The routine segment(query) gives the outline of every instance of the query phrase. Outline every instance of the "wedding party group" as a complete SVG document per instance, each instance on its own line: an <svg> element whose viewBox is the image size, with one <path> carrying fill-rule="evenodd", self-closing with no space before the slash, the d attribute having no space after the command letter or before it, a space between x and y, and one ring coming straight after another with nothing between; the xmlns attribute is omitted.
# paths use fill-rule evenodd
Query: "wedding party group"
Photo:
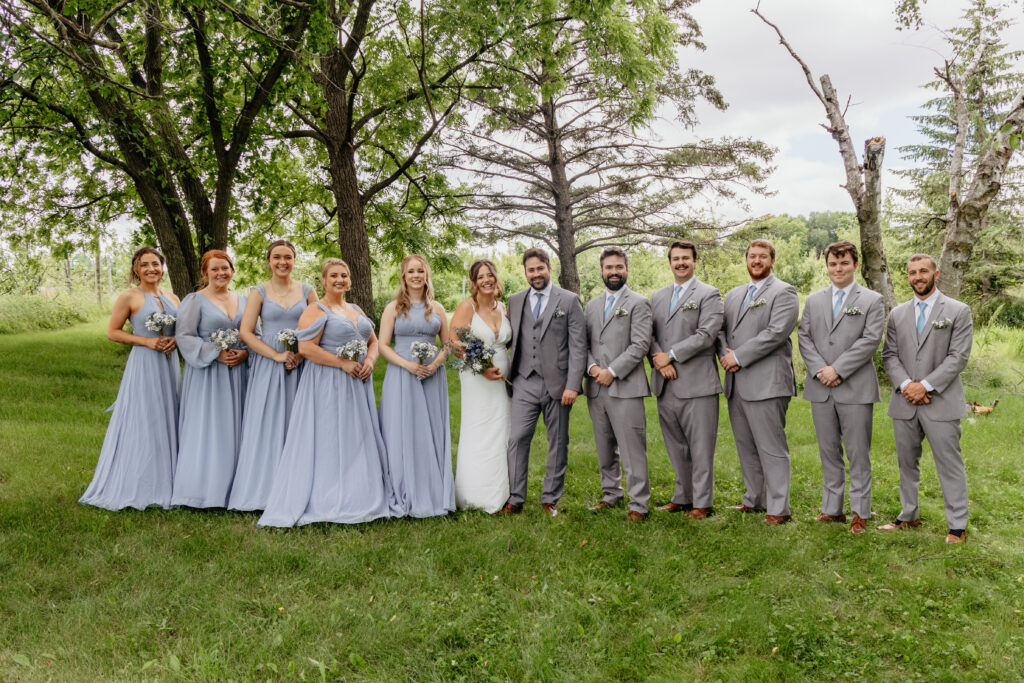
<svg viewBox="0 0 1024 683"><path fill-rule="evenodd" d="M873 404L882 401L874 356L884 337L882 360L893 388L889 407L897 448L901 510L882 532L920 526L918 495L923 440L928 440L944 496L948 544L965 541L969 505L959 431L967 408L960 376L971 354L971 309L937 290L937 263L927 254L914 254L905 269L914 297L885 315L883 297L855 282L859 249L849 241L834 242L823 252L831 285L806 297L802 317L795 287L774 277L775 247L758 238L744 252L749 282L722 294L695 276L699 247L691 241L673 241L666 254L673 282L647 298L628 288L629 257L621 247L605 247L598 262L605 291L582 306L578 295L553 285L550 257L542 248L527 249L521 261L529 287L506 298L496 265L480 258L469 269L470 294L451 314L435 299L429 263L417 254L401 261L398 292L381 313L379 332L365 312L345 299L352 279L344 260L328 257L321 269L322 294L291 278L297 252L291 242L277 239L266 249L271 278L243 295L230 291L235 265L226 251L210 250L200 260L205 287L181 300L160 288L166 261L157 249L143 246L131 259L132 288L117 297L108 327L109 339L132 346L92 482L80 502L112 510L158 506L260 511L258 526L289 527L317 522L351 524L389 517L431 517L471 508L499 515L517 515L526 503L530 446L542 416L549 444L539 504L550 517L558 515L568 463L570 412L580 393L585 393L600 473L601 499L590 508L595 514L625 506L627 521L642 522L650 513L645 397L655 395L661 432L676 477L671 499L656 509L703 520L714 513L714 462L718 436L719 395L724 393L746 493L732 509L763 514L766 524L790 521L790 453L785 430L788 404L797 391L791 336L795 328L806 370L803 397L810 402L822 466L821 522L846 522L847 464L852 534L865 533L871 514ZM459 369L461 408L457 458L453 473L446 361ZM379 355L388 361L378 408L371 375Z"/></svg>

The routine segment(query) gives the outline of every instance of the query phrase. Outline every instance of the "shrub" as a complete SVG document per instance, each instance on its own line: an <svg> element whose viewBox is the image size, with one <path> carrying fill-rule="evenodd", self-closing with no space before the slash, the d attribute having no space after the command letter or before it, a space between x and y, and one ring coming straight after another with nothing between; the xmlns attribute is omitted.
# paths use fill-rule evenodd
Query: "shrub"
<svg viewBox="0 0 1024 683"><path fill-rule="evenodd" d="M52 297L36 295L0 295L0 334L11 334L30 331L65 328L78 323L95 320L106 314L106 307L101 308L95 301L85 297Z"/></svg>

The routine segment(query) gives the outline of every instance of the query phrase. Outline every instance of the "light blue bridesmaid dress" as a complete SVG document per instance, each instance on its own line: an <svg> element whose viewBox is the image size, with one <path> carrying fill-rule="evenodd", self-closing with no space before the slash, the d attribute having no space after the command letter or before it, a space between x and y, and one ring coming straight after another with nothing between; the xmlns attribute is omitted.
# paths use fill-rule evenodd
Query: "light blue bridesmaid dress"
<svg viewBox="0 0 1024 683"><path fill-rule="evenodd" d="M172 505L199 508L223 508L227 506L236 465L244 399L249 368L247 361L231 368L215 360L221 350L210 341L211 335L219 329L238 329L244 312L246 297L239 294L237 314L231 319L203 294L196 292L185 297L179 308L176 339L185 363L180 406L178 459L175 473ZM240 341L235 348L245 348Z"/></svg>
<svg viewBox="0 0 1024 683"><path fill-rule="evenodd" d="M454 488L451 451L447 378L443 367L421 382L418 378L401 367L388 365L383 383L380 407L381 430L387 451L390 477L397 501L398 515L422 518L447 514L455 509ZM406 316L396 316L394 328L394 349L403 359L420 362L411 355L412 342L427 342L436 345L441 323L439 315L433 312L429 320L425 319L425 303L414 303ZM428 364L435 359L425 358Z"/></svg>
<svg viewBox="0 0 1024 683"><path fill-rule="evenodd" d="M308 363L304 362L287 374L284 364L250 351L249 363L251 367L246 393L237 466L228 505L228 509L248 511L265 509L270 492L273 475L284 444L292 406L301 373ZM277 339L278 332L284 329L297 330L299 318L307 306L307 298L312 287L303 283L301 299L286 309L268 298L263 284L254 288L263 299L260 314L261 340L277 352L288 350Z"/></svg>
<svg viewBox="0 0 1024 683"><path fill-rule="evenodd" d="M130 351L93 479L78 502L110 510L118 510L128 507L143 509L149 506L167 508L171 506L172 484L178 445L178 406L180 390L180 362L177 350L168 354L142 346L134 346ZM135 335L145 337L162 336L145 328L145 322L152 313L162 311L177 316L177 310L173 302L165 296L156 297L143 291L145 301L139 311L130 318ZM173 324L163 336L174 336Z"/></svg>
<svg viewBox="0 0 1024 683"><path fill-rule="evenodd" d="M393 497L387 477L385 448L380 434L372 381L363 382L336 368L318 364L307 359L292 409L286 442L276 471L266 510L258 522L259 526L289 527L317 522L352 524L390 516L389 500ZM299 331L299 340L309 341L321 333L319 346L332 354L341 346L354 339L368 340L373 330L371 320L361 313L356 323L335 314L318 302L325 314L308 328Z"/></svg>

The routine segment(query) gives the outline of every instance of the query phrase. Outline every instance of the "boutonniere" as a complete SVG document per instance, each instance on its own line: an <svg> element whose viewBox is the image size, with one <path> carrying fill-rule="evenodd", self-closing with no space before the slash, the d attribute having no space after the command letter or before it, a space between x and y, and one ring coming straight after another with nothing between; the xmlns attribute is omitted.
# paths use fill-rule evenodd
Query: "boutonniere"
<svg viewBox="0 0 1024 683"><path fill-rule="evenodd" d="M628 316L629 312L623 308L619 307L614 312L614 317L619 318Z"/></svg>
<svg viewBox="0 0 1024 683"><path fill-rule="evenodd" d="M683 311L698 310L698 304L694 301L690 301L680 307L679 311Z"/></svg>
<svg viewBox="0 0 1024 683"><path fill-rule="evenodd" d="M944 329L950 326L953 322L948 318L944 318L942 319L933 321L932 326L936 329Z"/></svg>
<svg viewBox="0 0 1024 683"><path fill-rule="evenodd" d="M843 309L843 314L847 316L855 316L863 314L862 310L855 306L851 306Z"/></svg>
<svg viewBox="0 0 1024 683"><path fill-rule="evenodd" d="M748 308L758 308L766 305L767 301L763 298L751 302L748 306Z"/></svg>
<svg viewBox="0 0 1024 683"><path fill-rule="evenodd" d="M552 318L560 318L565 316L566 314L564 310L557 306L552 313Z"/></svg>

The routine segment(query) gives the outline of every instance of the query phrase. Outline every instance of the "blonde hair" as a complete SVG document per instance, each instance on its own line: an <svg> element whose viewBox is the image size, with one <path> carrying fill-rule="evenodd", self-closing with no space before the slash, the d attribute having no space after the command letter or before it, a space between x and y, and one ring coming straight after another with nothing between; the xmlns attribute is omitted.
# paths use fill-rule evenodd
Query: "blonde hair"
<svg viewBox="0 0 1024 683"><path fill-rule="evenodd" d="M492 261L488 259L478 259L470 266L469 273L470 285L469 289L471 298L475 301L478 293L476 282L481 267L485 266L489 268L496 281L495 290L495 300L501 300L504 294L504 289L498 273L498 269Z"/></svg>
<svg viewBox="0 0 1024 683"><path fill-rule="evenodd" d="M330 257L323 262L321 273L321 292L325 291L324 281L330 268L338 266L344 266L351 276L351 270L348 264L340 258Z"/></svg>
<svg viewBox="0 0 1024 683"><path fill-rule="evenodd" d="M428 261L420 254L411 254L402 260L400 266L400 278L399 287L394 299L396 317L403 316L408 318L408 313L411 308L411 300L405 278L406 267L413 261L417 260L423 264L426 275L424 298L425 307L424 318L429 321L433 313L432 305L434 293L431 277L431 271Z"/></svg>

